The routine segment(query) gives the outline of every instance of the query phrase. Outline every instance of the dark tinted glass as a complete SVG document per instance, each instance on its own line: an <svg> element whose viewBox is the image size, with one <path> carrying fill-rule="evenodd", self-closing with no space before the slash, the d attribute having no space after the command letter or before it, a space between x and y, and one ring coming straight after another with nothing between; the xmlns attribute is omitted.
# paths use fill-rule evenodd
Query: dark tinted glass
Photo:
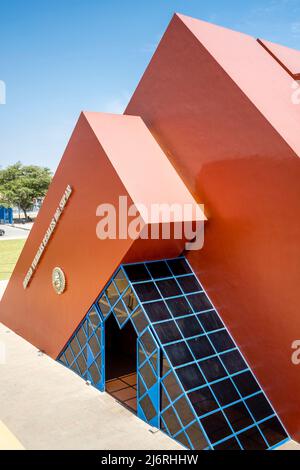
<svg viewBox="0 0 300 470"><path fill-rule="evenodd" d="M136 328L139 333L143 331L148 325L148 321L146 318L144 313L141 308L137 308L133 314L131 315L131 319Z"/></svg>
<svg viewBox="0 0 300 470"><path fill-rule="evenodd" d="M191 389L199 387L205 383L204 379L200 371L196 365L194 364L190 364L192 365L185 366L181 368L176 371L180 381L185 389L186 390L191 390Z"/></svg>
<svg viewBox="0 0 300 470"><path fill-rule="evenodd" d="M108 314L110 310L110 305L104 293L99 300L98 303L98 305L103 316L105 318Z"/></svg>
<svg viewBox="0 0 300 470"><path fill-rule="evenodd" d="M246 403L254 417L257 421L259 421L272 415L274 412L271 407L269 403L263 394L262 393L248 399L247 398Z"/></svg>
<svg viewBox="0 0 300 470"><path fill-rule="evenodd" d="M243 373L233 377L233 380L242 396L245 397L254 393L258 392L260 389L258 384L250 371Z"/></svg>
<svg viewBox="0 0 300 470"><path fill-rule="evenodd" d="M135 309L138 304L138 301L134 293L133 292L131 287L126 290L126 291L123 295L123 301L129 313L129 314Z"/></svg>
<svg viewBox="0 0 300 470"><path fill-rule="evenodd" d="M164 278L172 276L172 274L166 262L162 261L159 261L155 262L147 263L147 267L152 277L156 279L160 278Z"/></svg>
<svg viewBox="0 0 300 470"><path fill-rule="evenodd" d="M225 451L228 450L241 450L241 448L235 438L231 438L215 446L214 447L215 450Z"/></svg>
<svg viewBox="0 0 300 470"><path fill-rule="evenodd" d="M93 383L96 384L100 381L100 374L97 367L96 366L94 362L90 367L89 370L90 375Z"/></svg>
<svg viewBox="0 0 300 470"><path fill-rule="evenodd" d="M110 283L106 290L106 295L111 305L113 305L117 300L119 296L119 294L116 288L113 283Z"/></svg>
<svg viewBox="0 0 300 470"><path fill-rule="evenodd" d="M225 409L224 411L230 423L235 431L237 432L254 424L254 423L247 409L243 403L238 403Z"/></svg>
<svg viewBox="0 0 300 470"><path fill-rule="evenodd" d="M165 391L163 387L161 385L161 410L163 410L170 405L170 402Z"/></svg>
<svg viewBox="0 0 300 470"><path fill-rule="evenodd" d="M89 340L89 345L94 357L95 357L99 354L100 350L100 345L98 337L95 335L93 335Z"/></svg>
<svg viewBox="0 0 300 470"><path fill-rule="evenodd" d="M162 343L166 343L182 339L182 337L178 328L175 323L175 321L171 320L172 321L167 321L157 324L153 325L154 329Z"/></svg>
<svg viewBox="0 0 300 470"><path fill-rule="evenodd" d="M128 285L128 281L123 271L120 269L116 274L114 278L115 283L120 293L122 294L127 287Z"/></svg>
<svg viewBox="0 0 300 470"><path fill-rule="evenodd" d="M65 356L67 361L69 365L73 362L74 358L74 356L72 352L70 347L68 347L65 352Z"/></svg>
<svg viewBox="0 0 300 470"><path fill-rule="evenodd" d="M188 343L196 359L202 359L209 356L214 355L215 353L209 341L205 336L201 336L201 337L194 338L189 340Z"/></svg>
<svg viewBox="0 0 300 470"><path fill-rule="evenodd" d="M114 309L113 309L119 323L121 325L125 322L128 317L128 314L126 309L123 303L120 299L114 307Z"/></svg>
<svg viewBox="0 0 300 470"><path fill-rule="evenodd" d="M86 372L87 366L86 360L83 354L80 354L76 360L77 364L77 365L79 368L80 372L82 375Z"/></svg>
<svg viewBox="0 0 300 470"><path fill-rule="evenodd" d="M165 347L166 352L170 360L170 361L174 367L185 364L186 363L192 362L194 359L186 345L185 342L178 342L171 345Z"/></svg>
<svg viewBox="0 0 300 470"><path fill-rule="evenodd" d="M209 335L211 341L218 352L222 352L236 347L230 336L225 329L220 331L216 332Z"/></svg>
<svg viewBox="0 0 300 470"><path fill-rule="evenodd" d="M177 298L166 300L167 304L173 316L176 317L188 315L193 313L193 312L190 306L184 297L175 297Z"/></svg>
<svg viewBox="0 0 300 470"><path fill-rule="evenodd" d="M168 309L163 301L154 301L156 302L146 303L143 306L151 322L155 322L171 318L171 316L168 310Z"/></svg>
<svg viewBox="0 0 300 470"><path fill-rule="evenodd" d="M139 284L135 284L134 288L140 300L140 301L145 302L153 300L157 300L160 299L160 295L154 283L152 282L147 282Z"/></svg>
<svg viewBox="0 0 300 470"><path fill-rule="evenodd" d="M202 289L198 281L194 275L189 276L179 277L176 279L184 293L189 293L201 291Z"/></svg>
<svg viewBox="0 0 300 470"><path fill-rule="evenodd" d="M182 258L178 259L168 260L168 264L171 269L171 270L175 276L186 274L188 274L192 272L186 261Z"/></svg>
<svg viewBox="0 0 300 470"><path fill-rule="evenodd" d="M231 351L221 356L222 361L224 364L229 373L232 374L242 370L247 369L247 366L241 355L238 350L234 350L236 351Z"/></svg>
<svg viewBox="0 0 300 470"><path fill-rule="evenodd" d="M156 345L151 335L147 329L142 335L140 341L141 341L145 351L148 355L151 355L154 351L156 349Z"/></svg>
<svg viewBox="0 0 300 470"><path fill-rule="evenodd" d="M196 316L193 315L188 317L180 319L177 320L177 324L179 327L184 337L187 338L199 335L203 333L203 331L198 321L197 320Z"/></svg>
<svg viewBox="0 0 300 470"><path fill-rule="evenodd" d="M199 423L195 422L185 430L191 442L194 449L197 450L202 450L207 447L208 443L200 427Z"/></svg>
<svg viewBox="0 0 300 470"><path fill-rule="evenodd" d="M82 326L78 331L76 337L77 335L77 339L81 347L83 347L85 344L87 340L87 339L84 328Z"/></svg>
<svg viewBox="0 0 300 470"><path fill-rule="evenodd" d="M279 443L288 437L284 429L277 418L274 417L269 420L266 421L259 425L259 427L263 433L268 442L270 447L271 447Z"/></svg>
<svg viewBox="0 0 300 470"><path fill-rule="evenodd" d="M218 408L218 405L211 392L208 387L204 387L200 389L190 393L188 396L198 416L208 413L212 411L217 408Z"/></svg>
<svg viewBox="0 0 300 470"><path fill-rule="evenodd" d="M146 389L139 375L138 376L138 383L139 395L140 397L143 396L146 391Z"/></svg>
<svg viewBox="0 0 300 470"><path fill-rule="evenodd" d="M182 397L174 403L174 407L183 425L186 426L195 419L195 416L190 407L190 406L185 397Z"/></svg>
<svg viewBox="0 0 300 470"><path fill-rule="evenodd" d="M199 365L204 374L208 381L209 382L220 379L226 376L227 374L221 362L217 357L212 357L214 358L207 359L200 362Z"/></svg>
<svg viewBox="0 0 300 470"><path fill-rule="evenodd" d="M201 419L202 424L208 436L212 442L216 442L232 434L230 428L227 423L225 418L221 412L217 412L206 417Z"/></svg>
<svg viewBox="0 0 300 470"><path fill-rule="evenodd" d="M172 435L176 434L181 428L181 426L172 407L170 407L162 413L162 417L169 431Z"/></svg>
<svg viewBox="0 0 300 470"><path fill-rule="evenodd" d="M156 282L156 284L161 293L163 297L171 297L181 295L182 293L178 285L174 279L173 278L171 279L161 280Z"/></svg>
<svg viewBox="0 0 300 470"><path fill-rule="evenodd" d="M184 447L189 448L190 448L190 445L186 435L184 432L182 432L176 436L176 441L177 441L183 445Z"/></svg>
<svg viewBox="0 0 300 470"><path fill-rule="evenodd" d="M75 356L77 356L81 348L79 345L78 341L77 340L75 335L70 344L70 345Z"/></svg>
<svg viewBox="0 0 300 470"><path fill-rule="evenodd" d="M210 309L212 308L212 306L209 301L205 293L198 293L196 294L192 294L188 296L188 299L193 308L195 313Z"/></svg>
<svg viewBox="0 0 300 470"><path fill-rule="evenodd" d="M228 380L224 380L220 382L216 383L211 386L214 393L221 406L224 406L229 404L240 399L240 398L233 385L229 379Z"/></svg>
<svg viewBox="0 0 300 470"><path fill-rule="evenodd" d="M219 329L224 328L224 325L215 311L211 311L209 312L205 312L197 316L206 332L208 332Z"/></svg>
<svg viewBox="0 0 300 470"><path fill-rule="evenodd" d="M90 335L91 334L93 330L97 328L99 326L100 322L100 317L98 313L94 307L89 313L89 324L91 324L93 328L88 330L90 331Z"/></svg>
<svg viewBox="0 0 300 470"><path fill-rule="evenodd" d="M180 387L176 378L173 372L169 374L163 379L163 383L166 389L168 394L172 400L174 400L180 396L183 393L181 387Z"/></svg>
<svg viewBox="0 0 300 470"><path fill-rule="evenodd" d="M143 379L148 389L150 389L156 382L156 376L155 376L149 363L147 362L140 368L140 372Z"/></svg>
<svg viewBox="0 0 300 470"><path fill-rule="evenodd" d="M141 407L148 421L149 421L154 418L154 417L156 414L156 412L152 402L148 395L145 395L145 396L140 402Z"/></svg>
<svg viewBox="0 0 300 470"><path fill-rule="evenodd" d="M128 277L132 282L143 281L150 279L150 276L147 270L143 264L133 264L135 265L130 265L124 266L125 271Z"/></svg>
<svg viewBox="0 0 300 470"><path fill-rule="evenodd" d="M238 435L239 440L244 450L264 450L268 447L267 446L262 436L259 431L256 427L254 427L250 429L246 431L245 431Z"/></svg>

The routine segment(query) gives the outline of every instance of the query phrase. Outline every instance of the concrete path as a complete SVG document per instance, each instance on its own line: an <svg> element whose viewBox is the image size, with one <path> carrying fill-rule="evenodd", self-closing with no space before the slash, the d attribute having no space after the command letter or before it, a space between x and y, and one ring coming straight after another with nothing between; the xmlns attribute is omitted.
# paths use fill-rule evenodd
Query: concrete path
<svg viewBox="0 0 300 470"><path fill-rule="evenodd" d="M8 438L8 432L18 445L28 449L134 449L158 450L171 449L182 449L179 445L159 431L153 429L115 401L112 397L89 386L75 374L43 354L39 353L37 349L4 326L0 323L0 344L2 351L0 355L0 422L5 424L4 432L0 425L0 448L5 440L8 446L13 444Z"/></svg>

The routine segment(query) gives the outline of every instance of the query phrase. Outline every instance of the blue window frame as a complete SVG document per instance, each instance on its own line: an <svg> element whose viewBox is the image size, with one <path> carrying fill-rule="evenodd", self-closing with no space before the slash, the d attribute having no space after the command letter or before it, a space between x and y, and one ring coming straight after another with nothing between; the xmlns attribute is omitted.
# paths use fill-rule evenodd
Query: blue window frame
<svg viewBox="0 0 300 470"><path fill-rule="evenodd" d="M101 391L105 389L105 320L113 314L121 329L131 320L137 335L137 415L150 424L161 429L186 447L192 449L272 449L289 439L287 434L279 419L204 289L185 258L181 257L173 259L122 265L101 293L84 319L72 336L57 360L90 382Z"/></svg>

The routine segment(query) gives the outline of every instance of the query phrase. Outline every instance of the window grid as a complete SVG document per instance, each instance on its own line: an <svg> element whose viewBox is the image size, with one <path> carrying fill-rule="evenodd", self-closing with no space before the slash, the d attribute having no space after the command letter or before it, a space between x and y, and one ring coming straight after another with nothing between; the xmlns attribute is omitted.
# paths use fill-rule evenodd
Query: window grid
<svg viewBox="0 0 300 470"><path fill-rule="evenodd" d="M234 439L243 450L241 435L248 430L257 430L266 448L273 449L289 439L287 435L274 445L270 445L260 426L274 418L280 423L273 409L210 299L184 257L174 259L124 265L118 268L93 305L63 350L58 360L101 390L105 389L105 354L104 347L105 321L112 313L121 329L131 320L137 334L138 409L144 404L150 403L154 406L156 415L153 408L143 413L149 423L161 428L178 442L193 449L210 449ZM259 420L255 418L246 400L260 395L271 407L270 414ZM204 390L208 390L215 406L211 411L196 409L190 399L189 395ZM257 383L257 392L243 394L233 379L249 372ZM216 415L215 424L220 416L226 425L222 436L211 436L214 431L210 429L210 436L205 427L205 418L213 419ZM181 392L172 400L164 381L172 373ZM159 309L155 311L158 305L163 307L169 318L163 318L152 321L147 313L147 307L152 305L154 315L159 317ZM147 330L157 347L148 353L142 343L142 337ZM241 424L236 419L232 409L231 421L225 412L235 405L242 406L241 416L245 421ZM234 393L227 403L220 389L216 392L213 387L225 385L231 386ZM150 383L155 379L155 384L148 386L140 371L147 369L153 374ZM93 337L97 340L100 353L94 357L89 345ZM186 372L190 366L199 377L200 382L196 384ZM99 373L100 383L95 383L91 376L90 368ZM160 406L159 392L163 393L168 401L167 406ZM162 376L161 365L163 359L168 366L167 371ZM90 314L99 321L98 325L93 324ZM132 317L136 317L141 319L136 325ZM160 277L159 269L168 274ZM86 361L86 367L84 371L79 370ZM172 414L162 416L168 409ZM238 369L230 373L229 367ZM139 392L139 382L144 390ZM168 426L168 421L173 430L173 435ZM190 418L183 415L185 409ZM212 363L214 367L203 368ZM229 363L235 357L236 363ZM247 419L252 423L246 426ZM203 345L205 354L200 350ZM143 354L139 354L139 348ZM242 413L246 409L246 415Z"/></svg>

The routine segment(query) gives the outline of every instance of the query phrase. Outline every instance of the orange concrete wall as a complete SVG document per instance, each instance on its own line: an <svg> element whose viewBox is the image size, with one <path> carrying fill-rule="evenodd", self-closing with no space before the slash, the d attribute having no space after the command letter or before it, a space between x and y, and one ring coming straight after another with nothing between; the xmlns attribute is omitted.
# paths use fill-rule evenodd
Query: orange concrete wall
<svg viewBox="0 0 300 470"><path fill-rule="evenodd" d="M144 75L125 113L140 114L198 202L204 203L207 217L204 249L199 252L189 252L187 256L272 402L293 437L300 441L300 368L291 363L291 343L300 337L300 160L251 102L179 19L175 17ZM259 71L257 71L257 85L259 88Z"/></svg>

